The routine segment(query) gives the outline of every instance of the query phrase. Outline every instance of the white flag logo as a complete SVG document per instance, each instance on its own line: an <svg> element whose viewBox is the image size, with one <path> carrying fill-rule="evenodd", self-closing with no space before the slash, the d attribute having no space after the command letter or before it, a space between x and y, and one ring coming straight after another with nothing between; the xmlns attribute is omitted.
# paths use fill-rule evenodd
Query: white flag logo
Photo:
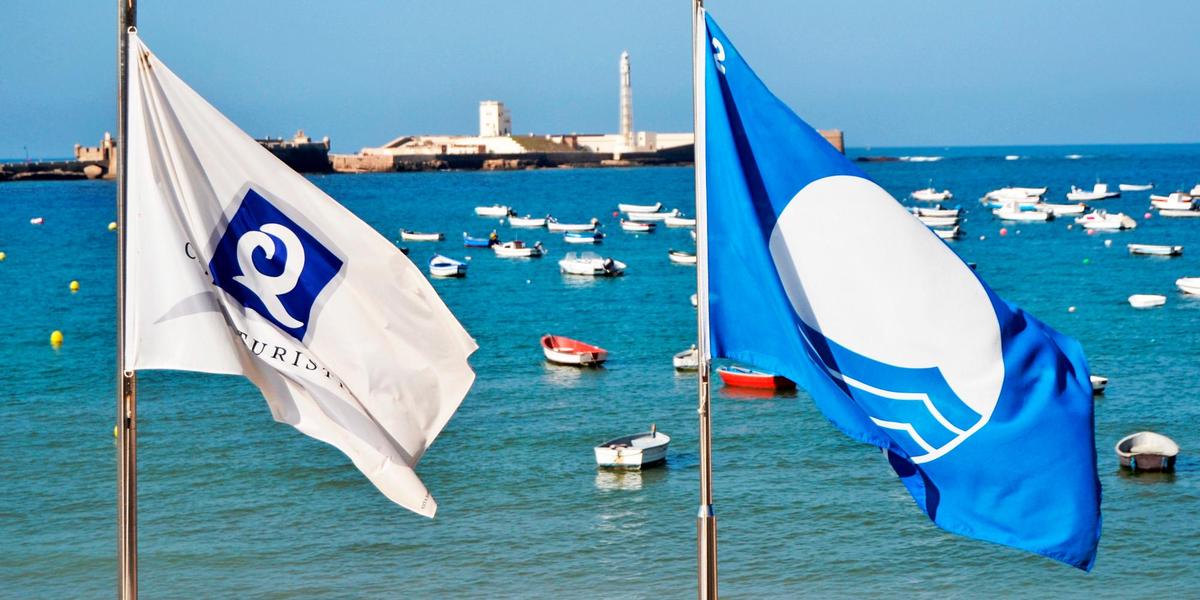
<svg viewBox="0 0 1200 600"><path fill-rule="evenodd" d="M129 71L128 194L125 364L134 369L174 369L245 375L261 389L275 419L340 449L391 501L430 517L437 507L413 469L460 403L475 379L466 359L477 348L419 271L390 242L269 153L219 113L155 58L135 34L131 34Z"/></svg>

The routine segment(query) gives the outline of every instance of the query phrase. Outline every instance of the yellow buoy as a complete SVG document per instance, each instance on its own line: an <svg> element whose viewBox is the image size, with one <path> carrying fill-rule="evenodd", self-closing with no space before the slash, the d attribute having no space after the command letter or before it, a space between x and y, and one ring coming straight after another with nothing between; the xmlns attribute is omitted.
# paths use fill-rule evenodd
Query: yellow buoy
<svg viewBox="0 0 1200 600"><path fill-rule="evenodd" d="M118 425L114 425L113 432L114 439L118 437L118 431L119 427Z"/></svg>
<svg viewBox="0 0 1200 600"><path fill-rule="evenodd" d="M80 285L78 281L76 280L72 280L69 285L69 288L72 293L76 292L80 289Z"/></svg>
<svg viewBox="0 0 1200 600"><path fill-rule="evenodd" d="M2 251L0 251L0 261L4 261L6 258L6 253Z"/></svg>
<svg viewBox="0 0 1200 600"><path fill-rule="evenodd" d="M51 333L50 338L50 342L52 346L58 346L62 344L63 340L63 336L62 331L56 330Z"/></svg>
<svg viewBox="0 0 1200 600"><path fill-rule="evenodd" d="M110 231L114 231L118 228L116 222L110 222L108 225L108 230Z"/></svg>

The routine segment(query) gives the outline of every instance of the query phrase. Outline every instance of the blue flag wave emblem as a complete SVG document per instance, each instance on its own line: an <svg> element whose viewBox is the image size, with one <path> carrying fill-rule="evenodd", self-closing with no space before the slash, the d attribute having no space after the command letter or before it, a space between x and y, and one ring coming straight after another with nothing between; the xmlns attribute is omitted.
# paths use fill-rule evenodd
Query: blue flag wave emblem
<svg viewBox="0 0 1200 600"><path fill-rule="evenodd" d="M1086 570L1093 566L1100 533L1100 488L1096 470L1092 398L1087 365L1080 345L995 294L946 245L768 90L706 12L698 48L707 49L697 92L704 100L696 144L704 179L707 248L709 314L712 354L782 374L802 385L825 416L846 435L886 450L889 462L918 505L939 526L954 533L1028 550Z"/></svg>

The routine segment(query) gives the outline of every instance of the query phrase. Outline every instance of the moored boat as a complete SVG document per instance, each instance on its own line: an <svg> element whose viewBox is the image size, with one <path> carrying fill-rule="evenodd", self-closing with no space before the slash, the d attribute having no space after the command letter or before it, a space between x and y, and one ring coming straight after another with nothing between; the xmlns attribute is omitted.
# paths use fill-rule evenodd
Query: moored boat
<svg viewBox="0 0 1200 600"><path fill-rule="evenodd" d="M444 235L439 232L419 232L402 229L400 232L402 241L440 241L444 239Z"/></svg>
<svg viewBox="0 0 1200 600"><path fill-rule="evenodd" d="M475 238L470 236L467 232L463 232L464 247L481 248L486 248L500 242L497 235L494 231L486 238Z"/></svg>
<svg viewBox="0 0 1200 600"><path fill-rule="evenodd" d="M1118 185L1118 189L1123 192L1132 192L1147 191L1153 189L1153 183L1149 184L1127 184L1123 183Z"/></svg>
<svg viewBox="0 0 1200 600"><path fill-rule="evenodd" d="M1002 220L1026 222L1041 222L1055 219L1053 213L1034 210L1022 210L1014 203L1006 203L1005 205L992 211L994 215Z"/></svg>
<svg viewBox="0 0 1200 600"><path fill-rule="evenodd" d="M599 224L599 220L595 218L591 219L589 223L576 224L562 223L552 217L548 217L546 224L547 229L552 232L585 231L594 231Z"/></svg>
<svg viewBox="0 0 1200 600"><path fill-rule="evenodd" d="M1023 187L1007 187L989 191L984 197L985 200L1010 201L1034 203L1047 193L1048 188L1044 187L1037 188Z"/></svg>
<svg viewBox="0 0 1200 600"><path fill-rule="evenodd" d="M671 262L678 264L691 265L697 264L697 257L695 253L671 249L668 252L668 256Z"/></svg>
<svg viewBox="0 0 1200 600"><path fill-rule="evenodd" d="M1040 202L1033 205L1036 210L1043 212L1049 212L1057 217L1082 215L1087 209L1087 205L1083 203L1065 204L1059 204Z"/></svg>
<svg viewBox="0 0 1200 600"><path fill-rule="evenodd" d="M1178 289L1186 294L1193 295L1200 295L1200 277L1187 277L1178 279L1175 282Z"/></svg>
<svg viewBox="0 0 1200 600"><path fill-rule="evenodd" d="M670 228L694 228L696 225L696 219L679 216L664 218L664 224Z"/></svg>
<svg viewBox="0 0 1200 600"><path fill-rule="evenodd" d="M961 208L957 207L951 208L944 208L940 205L932 207L911 207L910 212L919 217L958 217L961 213Z"/></svg>
<svg viewBox="0 0 1200 600"><path fill-rule="evenodd" d="M492 246L493 251L497 257L514 258L537 258L543 256L545 252L544 248L540 242L536 242L534 245L530 246L519 240L513 240L511 241L499 243Z"/></svg>
<svg viewBox="0 0 1200 600"><path fill-rule="evenodd" d="M1173 471L1180 448L1175 442L1166 436L1155 432L1143 431L1124 437L1116 443L1115 450L1121 466L1136 471Z"/></svg>
<svg viewBox="0 0 1200 600"><path fill-rule="evenodd" d="M474 208L474 211L477 216L488 217L498 217L502 218L514 214L513 210L508 206L495 204L490 206L478 206Z"/></svg>
<svg viewBox="0 0 1200 600"><path fill-rule="evenodd" d="M1191 195L1180 192L1173 192L1165 196L1151 195L1150 200L1153 208L1161 210L1191 210L1195 208L1194 203L1194 199Z"/></svg>
<svg viewBox="0 0 1200 600"><path fill-rule="evenodd" d="M643 205L623 203L618 203L618 211L626 213L654 213L660 211L663 205L661 201L651 205Z"/></svg>
<svg viewBox="0 0 1200 600"><path fill-rule="evenodd" d="M909 196L914 200L920 201L935 202L951 199L953 195L950 190L943 190L939 192L934 188L931 187L914 191Z"/></svg>
<svg viewBox="0 0 1200 600"><path fill-rule="evenodd" d="M949 227L956 226L960 219L956 216L942 216L938 217L932 216L918 216L917 218L924 224L929 227Z"/></svg>
<svg viewBox="0 0 1200 600"><path fill-rule="evenodd" d="M605 349L560 335L545 334L540 341L545 358L553 363L576 366L591 366L598 365L607 360L608 353Z"/></svg>
<svg viewBox="0 0 1200 600"><path fill-rule="evenodd" d="M640 222L651 222L664 221L668 218L680 216L680 212L677 208L672 210L663 212L627 213L627 219L631 221Z"/></svg>
<svg viewBox="0 0 1200 600"><path fill-rule="evenodd" d="M1130 254L1135 255L1166 256L1177 256L1181 255L1184 249L1182 245L1161 245L1139 244L1126 244Z"/></svg>
<svg viewBox="0 0 1200 600"><path fill-rule="evenodd" d="M605 442L594 447L594 454L597 465L606 468L641 469L663 464L666 458L670 437L664 433L658 432L652 424L650 431L616 438Z"/></svg>
<svg viewBox="0 0 1200 600"><path fill-rule="evenodd" d="M1098 395L1103 394L1110 380L1106 377L1095 375L1090 375L1090 379L1093 395Z"/></svg>
<svg viewBox="0 0 1200 600"><path fill-rule="evenodd" d="M1107 185L1103 183L1096 183L1091 191L1087 191L1072 185L1071 191L1066 194L1068 200L1074 202L1079 202L1094 201L1119 197L1121 192L1110 192Z"/></svg>
<svg viewBox="0 0 1200 600"><path fill-rule="evenodd" d="M957 226L948 229L936 228L931 229L940 239L947 240L951 240L958 239L962 234L962 230Z"/></svg>
<svg viewBox="0 0 1200 600"><path fill-rule="evenodd" d="M1137 224L1133 219L1121 213L1109 213L1101 208L1084 215L1076 218L1074 223L1082 225L1085 229L1106 230L1124 230L1136 228Z"/></svg>
<svg viewBox="0 0 1200 600"><path fill-rule="evenodd" d="M795 383L785 377L777 375L736 366L716 368L718 375L726 386L762 389L795 389Z"/></svg>
<svg viewBox="0 0 1200 600"><path fill-rule="evenodd" d="M522 216L524 217L512 216L508 217L508 223L510 227L519 228L542 228L546 227L547 221L547 217L537 218L533 218L529 215Z"/></svg>
<svg viewBox="0 0 1200 600"><path fill-rule="evenodd" d="M1165 304L1167 299L1164 295L1148 294L1136 294L1129 296L1128 301L1131 306L1135 308L1149 308L1161 306Z"/></svg>
<svg viewBox="0 0 1200 600"><path fill-rule="evenodd" d="M689 349L676 353L673 357L673 365L676 370L685 371L691 371L698 370L699 358L697 347L693 344Z"/></svg>
<svg viewBox="0 0 1200 600"><path fill-rule="evenodd" d="M1159 209L1158 216L1172 218L1193 218L1200 217L1200 210L1190 209L1186 210L1166 209Z"/></svg>
<svg viewBox="0 0 1200 600"><path fill-rule="evenodd" d="M444 278L465 277L467 270L467 264L463 262L441 255L436 255L430 260L429 267L429 274L434 277Z"/></svg>
<svg viewBox="0 0 1200 600"><path fill-rule="evenodd" d="M577 256L571 251L559 262L560 270L563 274L590 276L614 276L621 275L626 267L625 263L609 257L603 257L591 252L585 252Z"/></svg>
<svg viewBox="0 0 1200 600"><path fill-rule="evenodd" d="M572 244L600 244L604 237L604 234L599 232L591 231L568 231L563 234L564 242Z"/></svg>
<svg viewBox="0 0 1200 600"><path fill-rule="evenodd" d="M627 232L644 233L649 233L654 231L656 227L656 223L650 222L640 222L630 221L622 219L620 223L622 230Z"/></svg>

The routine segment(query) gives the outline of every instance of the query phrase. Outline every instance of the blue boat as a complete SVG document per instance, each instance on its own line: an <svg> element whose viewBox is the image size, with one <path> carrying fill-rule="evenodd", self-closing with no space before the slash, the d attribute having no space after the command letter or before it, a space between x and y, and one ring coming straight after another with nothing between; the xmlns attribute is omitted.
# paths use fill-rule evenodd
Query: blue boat
<svg viewBox="0 0 1200 600"><path fill-rule="evenodd" d="M488 238L476 238L469 236L468 232L463 232L464 246L470 248L487 248L499 242L498 237L495 232L492 232Z"/></svg>

